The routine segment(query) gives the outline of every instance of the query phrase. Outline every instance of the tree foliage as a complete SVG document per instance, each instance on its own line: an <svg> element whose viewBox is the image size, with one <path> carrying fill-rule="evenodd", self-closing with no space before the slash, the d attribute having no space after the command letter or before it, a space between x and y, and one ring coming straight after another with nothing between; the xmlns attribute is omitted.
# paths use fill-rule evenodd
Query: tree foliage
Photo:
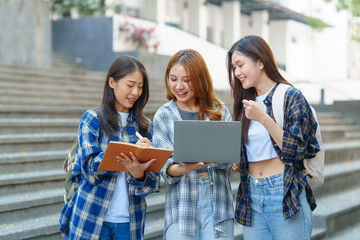
<svg viewBox="0 0 360 240"><path fill-rule="evenodd" d="M360 0L323 0L326 2L332 2L335 4L338 11L343 10L350 10L351 13L353 17L360 17Z"/></svg>
<svg viewBox="0 0 360 240"><path fill-rule="evenodd" d="M306 22L309 26L319 31L321 31L325 28L330 27L332 26L328 24L321 20L321 19L313 17L307 17Z"/></svg>
<svg viewBox="0 0 360 240"><path fill-rule="evenodd" d="M343 10L349 10L353 18L350 22L351 36L352 40L358 42L360 42L360 21L359 23L360 15L360 0L324 0L324 1L329 3L331 2L335 4L338 11Z"/></svg>
<svg viewBox="0 0 360 240"><path fill-rule="evenodd" d="M70 17L72 9L78 10L77 11L81 17L89 16L97 14L103 15L105 12L105 0L52 0L52 12L60 15L66 17Z"/></svg>

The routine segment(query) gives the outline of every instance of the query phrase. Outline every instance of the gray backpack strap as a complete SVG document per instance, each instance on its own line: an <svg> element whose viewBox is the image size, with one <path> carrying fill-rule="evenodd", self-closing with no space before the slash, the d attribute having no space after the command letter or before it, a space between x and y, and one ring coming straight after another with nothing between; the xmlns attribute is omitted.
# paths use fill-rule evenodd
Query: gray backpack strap
<svg viewBox="0 0 360 240"><path fill-rule="evenodd" d="M278 125L283 129L284 111L284 101L286 90L291 86L286 84L280 83L275 90L275 91L272 98L272 108L275 120Z"/></svg>

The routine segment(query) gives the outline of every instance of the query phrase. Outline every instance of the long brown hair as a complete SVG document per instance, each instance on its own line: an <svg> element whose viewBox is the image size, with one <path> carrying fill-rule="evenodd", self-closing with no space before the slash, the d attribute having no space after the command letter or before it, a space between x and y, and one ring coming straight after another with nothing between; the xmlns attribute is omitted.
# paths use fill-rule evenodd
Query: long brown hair
<svg viewBox="0 0 360 240"><path fill-rule="evenodd" d="M167 99L175 101L177 100L175 96L171 93L168 81L169 77L170 70L172 66L178 63L182 65L185 69L186 73L191 79L190 83L190 87L195 95L195 103L199 105L200 109L198 117L199 120L203 119L204 115L208 117L212 120L218 121L221 120L222 114L222 104L221 100L217 97L213 89L212 80L205 62L202 56L197 51L190 49L185 49L177 52L170 60L167 67L165 75L165 84L167 92ZM214 104L216 104L218 108L214 109Z"/></svg>
<svg viewBox="0 0 360 240"><path fill-rule="evenodd" d="M258 36L253 35L249 35L241 39L235 43L227 53L227 61L228 75L229 81L232 91L232 95L234 99L233 111L234 113L234 119L238 121L242 121L242 138L245 143L248 139L248 131L250 124L250 120L246 118L245 113L242 102L243 99L251 100L255 101L256 97L256 91L254 87L248 89L244 89L242 85L239 81L234 74L234 69L232 63L232 56L235 51L240 52L250 58L255 62L259 60L263 63L265 72L268 78L269 78L275 82L283 83L291 85L280 73L276 65L271 48L269 46L264 39Z"/></svg>
<svg viewBox="0 0 360 240"><path fill-rule="evenodd" d="M139 127L139 131L141 135L146 136L148 133L149 122L147 118L143 115L143 110L149 98L149 87L148 76L145 68L141 62L137 59L133 57L129 56L120 56L113 62L108 71L105 83L102 102L100 107L97 111L99 118L100 125L100 129L104 131L107 136L109 137L117 131L118 123L118 114L115 108L115 100L114 90L110 87L109 82L109 78L112 77L116 83L127 75L139 70L143 77L143 86L142 93L136 101L130 110L135 116Z"/></svg>

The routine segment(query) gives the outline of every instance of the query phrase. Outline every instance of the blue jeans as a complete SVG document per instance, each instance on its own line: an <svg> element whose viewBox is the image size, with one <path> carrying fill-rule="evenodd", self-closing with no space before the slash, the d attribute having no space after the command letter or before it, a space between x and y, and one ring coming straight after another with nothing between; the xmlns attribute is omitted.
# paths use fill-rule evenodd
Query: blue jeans
<svg viewBox="0 0 360 240"><path fill-rule="evenodd" d="M249 175L248 182L248 187L251 207L252 211L251 216L251 226L243 226L244 240L273 240L286 240L290 239L295 240L305 240L310 239L312 230L312 213L306 198L305 190L303 190L299 197L300 199L300 209L298 213L290 219L284 220L283 213L282 203L284 196L283 192L284 186L283 182L284 180L283 173L264 178L255 178Z"/></svg>
<svg viewBox="0 0 360 240"><path fill-rule="evenodd" d="M99 240L130 240L130 223L115 223L105 222L104 220L103 225L100 235Z"/></svg>
<svg viewBox="0 0 360 240"><path fill-rule="evenodd" d="M178 223L171 224L167 229L165 233L165 239L170 240L174 239L179 240L234 240L234 220L230 219L226 220L226 237L215 238L214 234L212 205L210 191L210 185L209 176L199 177L199 183L198 187L199 191L197 207L196 218L196 228L195 235L193 236L179 233L178 227Z"/></svg>

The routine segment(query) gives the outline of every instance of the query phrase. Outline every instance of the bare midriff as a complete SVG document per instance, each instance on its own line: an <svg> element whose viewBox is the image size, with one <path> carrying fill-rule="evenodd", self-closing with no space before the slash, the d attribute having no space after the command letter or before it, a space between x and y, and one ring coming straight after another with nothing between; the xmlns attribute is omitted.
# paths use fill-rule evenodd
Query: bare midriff
<svg viewBox="0 0 360 240"><path fill-rule="evenodd" d="M271 176L284 172L284 163L277 157L274 158L260 161L256 162L249 162L249 166L248 171L250 175L256 178L262 178Z"/></svg>

